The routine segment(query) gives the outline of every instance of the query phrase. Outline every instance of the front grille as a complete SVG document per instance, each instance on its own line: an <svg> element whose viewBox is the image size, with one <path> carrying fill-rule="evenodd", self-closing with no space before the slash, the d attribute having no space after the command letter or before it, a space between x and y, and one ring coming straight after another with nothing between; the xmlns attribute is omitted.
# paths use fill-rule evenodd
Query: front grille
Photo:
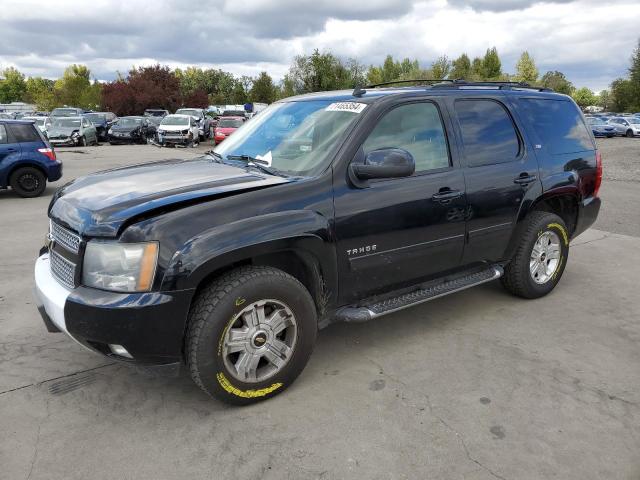
<svg viewBox="0 0 640 480"><path fill-rule="evenodd" d="M67 229L53 222L50 223L51 236L53 241L70 251L77 254L80 249L81 239L78 235Z"/></svg>
<svg viewBox="0 0 640 480"><path fill-rule="evenodd" d="M75 279L76 265L63 257L53 250L50 250L50 268L53 275L57 280L65 286L71 289L75 288Z"/></svg>

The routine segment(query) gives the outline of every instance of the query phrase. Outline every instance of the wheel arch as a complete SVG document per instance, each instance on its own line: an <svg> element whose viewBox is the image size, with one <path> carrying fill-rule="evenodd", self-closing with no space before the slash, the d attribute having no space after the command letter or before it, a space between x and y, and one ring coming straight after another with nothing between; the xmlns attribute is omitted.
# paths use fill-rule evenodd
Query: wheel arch
<svg viewBox="0 0 640 480"><path fill-rule="evenodd" d="M579 207L580 195L577 187L566 187L552 192L548 192L535 200L530 205L526 210L521 212L508 245L505 256L505 260L510 260L515 252L523 227L531 212L542 211L558 215L564 222L568 230L569 237L572 236L577 226Z"/></svg>
<svg viewBox="0 0 640 480"><path fill-rule="evenodd" d="M34 161L28 160L20 160L12 165L8 170L5 181L6 181L6 186L10 185L11 178L15 172L17 170L21 168L28 167L36 168L38 170L44 175L46 181L48 181L48 176L47 172L43 166Z"/></svg>

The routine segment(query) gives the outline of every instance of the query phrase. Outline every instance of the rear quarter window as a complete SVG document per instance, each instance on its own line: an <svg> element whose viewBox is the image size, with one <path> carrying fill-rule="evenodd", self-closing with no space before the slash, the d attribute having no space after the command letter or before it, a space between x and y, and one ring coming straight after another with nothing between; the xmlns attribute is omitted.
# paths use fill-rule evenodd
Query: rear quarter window
<svg viewBox="0 0 640 480"><path fill-rule="evenodd" d="M526 119L533 129L541 142L553 154L565 154L591 150L595 148L592 140L580 112L575 104L569 100L535 99L523 98L519 100Z"/></svg>
<svg viewBox="0 0 640 480"><path fill-rule="evenodd" d="M499 102L488 99L463 99L455 101L455 110L461 130L465 157L467 166L472 167L510 162L516 160L520 153L520 140L512 120L505 107Z"/></svg>
<svg viewBox="0 0 640 480"><path fill-rule="evenodd" d="M8 124L7 127L10 132L17 143L32 142L41 142L41 138L33 124Z"/></svg>

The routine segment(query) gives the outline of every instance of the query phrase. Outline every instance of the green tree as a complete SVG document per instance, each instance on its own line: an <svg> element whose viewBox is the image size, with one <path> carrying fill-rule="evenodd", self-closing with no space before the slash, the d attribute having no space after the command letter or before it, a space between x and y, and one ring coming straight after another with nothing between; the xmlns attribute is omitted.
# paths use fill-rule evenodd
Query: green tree
<svg viewBox="0 0 640 480"><path fill-rule="evenodd" d="M253 82L253 84L249 93L249 98L252 102L271 103L276 99L276 89L272 79L266 71L263 71Z"/></svg>
<svg viewBox="0 0 640 480"><path fill-rule="evenodd" d="M611 94L610 94L609 90L605 89L601 90L603 91L600 91L597 97L596 104L601 107L606 111L607 111L611 108L612 98Z"/></svg>
<svg viewBox="0 0 640 480"><path fill-rule="evenodd" d="M492 47L486 51L485 55L482 61L482 70L484 79L488 80L497 79L502 76L501 63L496 47Z"/></svg>
<svg viewBox="0 0 640 480"><path fill-rule="evenodd" d="M431 68L431 73L434 79L445 79L448 77L451 70L451 63L446 55L442 55L432 63Z"/></svg>
<svg viewBox="0 0 640 480"><path fill-rule="evenodd" d="M54 90L54 81L52 80L40 77L31 77L26 80L26 89L25 100L26 102L35 104L39 110L49 111L57 106Z"/></svg>
<svg viewBox="0 0 640 480"><path fill-rule="evenodd" d="M465 52L456 59L451 62L451 70L448 76L453 79L470 79L472 72L471 62L469 58Z"/></svg>
<svg viewBox="0 0 640 480"><path fill-rule="evenodd" d="M286 74L278 87L277 94L277 99L287 98L295 95L295 84L294 80L289 76L291 75Z"/></svg>
<svg viewBox="0 0 640 480"><path fill-rule="evenodd" d="M350 88L354 87L352 75L348 69L339 58L329 52L321 53L316 49L310 56L302 55L295 57L288 74L293 83L295 93L302 93Z"/></svg>
<svg viewBox="0 0 640 480"><path fill-rule="evenodd" d="M640 101L637 94L637 90L631 80L627 79L619 78L612 82L611 87L611 98L612 96L611 106L612 110L620 112L631 111L640 111Z"/></svg>
<svg viewBox="0 0 640 480"><path fill-rule="evenodd" d="M8 67L3 71L1 76L5 79L0 80L0 103L9 103L23 100L26 92L26 87L25 76L16 69L12 67Z"/></svg>
<svg viewBox="0 0 640 480"><path fill-rule="evenodd" d="M65 69L62 77L55 81L54 90L58 105L66 105L84 108L95 108L99 101L95 101L99 98L100 86L91 82L91 73L87 66L73 64ZM98 97L95 96L98 91Z"/></svg>
<svg viewBox="0 0 640 480"><path fill-rule="evenodd" d="M484 80L484 72L483 61L480 57L475 57L472 62L471 67L471 80Z"/></svg>
<svg viewBox="0 0 640 480"><path fill-rule="evenodd" d="M557 71L548 71L542 76L541 81L542 87L549 88L559 93L570 95L574 88L572 83L566 79L565 75L561 72Z"/></svg>
<svg viewBox="0 0 640 480"><path fill-rule="evenodd" d="M586 87L582 87L573 91L571 95L577 104L583 109L588 106L594 105L596 102L596 98L594 94L591 90Z"/></svg>
<svg viewBox="0 0 640 480"><path fill-rule="evenodd" d="M533 84L537 81L539 73L534 61L527 51L524 51L521 55L516 65L516 79L519 81L528 83Z"/></svg>

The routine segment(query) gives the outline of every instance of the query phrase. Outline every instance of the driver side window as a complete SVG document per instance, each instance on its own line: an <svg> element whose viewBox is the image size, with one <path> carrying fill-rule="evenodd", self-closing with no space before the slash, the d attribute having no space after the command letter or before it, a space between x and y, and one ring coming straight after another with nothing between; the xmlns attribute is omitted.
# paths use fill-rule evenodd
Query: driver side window
<svg viewBox="0 0 640 480"><path fill-rule="evenodd" d="M450 163L447 143L443 125L437 106L429 101L398 106L385 114L364 142L363 147L365 155L371 151L386 148L401 148L411 153L415 161L416 173L449 167Z"/></svg>

